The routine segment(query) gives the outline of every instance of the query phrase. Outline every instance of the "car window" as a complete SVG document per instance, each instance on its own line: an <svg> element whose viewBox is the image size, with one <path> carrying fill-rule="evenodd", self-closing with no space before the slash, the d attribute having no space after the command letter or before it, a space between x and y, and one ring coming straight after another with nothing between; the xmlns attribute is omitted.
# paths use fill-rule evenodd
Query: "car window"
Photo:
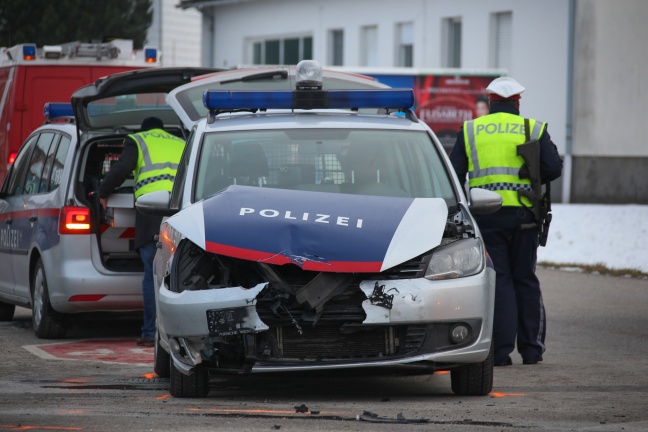
<svg viewBox="0 0 648 432"><path fill-rule="evenodd" d="M443 198L451 205L456 205L456 198L446 169L430 136L423 131L331 129L294 129L290 130L276 130L223 132L206 134L202 144L195 183L194 199L199 200L217 192L230 185L241 185L362 195L434 198Z"/></svg>
<svg viewBox="0 0 648 432"><path fill-rule="evenodd" d="M60 135L57 134L53 141L52 145L51 145L44 164L40 183L38 189L35 193L44 193L48 192L50 177L56 151L57 143L60 139Z"/></svg>
<svg viewBox="0 0 648 432"><path fill-rule="evenodd" d="M191 147L195 137L196 128L194 126L187 140L187 144L185 148L180 162L178 166L170 200L170 208L181 208L183 193L186 181L186 177L188 173L188 167L191 151Z"/></svg>
<svg viewBox="0 0 648 432"><path fill-rule="evenodd" d="M116 126L131 126L138 127L146 117L155 116L161 119L164 124L172 124L177 123L177 117L169 106L165 101L166 93L143 93L141 94L131 94L95 100L89 103L87 107L87 118L89 125L93 128L113 128Z"/></svg>
<svg viewBox="0 0 648 432"><path fill-rule="evenodd" d="M35 194L39 192L45 165L49 151L55 136L55 134L51 132L45 132L40 134L33 152L32 153L23 188L25 194Z"/></svg>
<svg viewBox="0 0 648 432"><path fill-rule="evenodd" d="M49 187L48 191L54 190L60 185L64 168L65 163L69 149L70 144L72 140L67 135L63 135L60 141L54 157L53 158L53 164L49 181Z"/></svg>
<svg viewBox="0 0 648 432"><path fill-rule="evenodd" d="M5 190L8 196L22 195L24 193L23 180L28 169L32 151L38 139L38 135L32 135L23 145L17 156L7 181L7 186Z"/></svg>

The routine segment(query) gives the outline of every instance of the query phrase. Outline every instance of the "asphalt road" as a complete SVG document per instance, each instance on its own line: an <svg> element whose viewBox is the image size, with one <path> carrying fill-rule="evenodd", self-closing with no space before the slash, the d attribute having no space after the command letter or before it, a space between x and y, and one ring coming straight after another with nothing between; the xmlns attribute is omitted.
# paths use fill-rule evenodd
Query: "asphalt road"
<svg viewBox="0 0 648 432"><path fill-rule="evenodd" d="M495 369L494 393L486 397L455 397L450 390L450 376L446 374L422 377L370 377L366 376L318 377L291 376L212 378L210 395L205 399L174 399L168 395L166 381L155 377L149 364L121 364L88 360L59 360L37 355L33 346L51 342L36 339L30 328L29 310L20 309L13 323L0 323L0 430L69 431L208 431L220 430L340 431L344 430L379 431L648 431L648 281L539 269L548 317L547 351L541 365L522 365L519 356L513 355L514 366ZM137 323L124 322L101 325L85 325L75 328L64 342L77 342L100 338L134 340L138 332ZM378 415L371 421L357 420L365 411ZM392 421L400 415L406 420L399 423L376 423L377 420ZM295 412L303 404L308 412ZM73 353L82 358L83 351Z"/></svg>

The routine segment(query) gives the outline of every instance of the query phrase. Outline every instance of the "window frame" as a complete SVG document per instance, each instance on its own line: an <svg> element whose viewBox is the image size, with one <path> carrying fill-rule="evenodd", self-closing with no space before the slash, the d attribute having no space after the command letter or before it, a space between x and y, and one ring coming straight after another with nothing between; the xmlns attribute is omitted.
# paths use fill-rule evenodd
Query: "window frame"
<svg viewBox="0 0 648 432"><path fill-rule="evenodd" d="M297 64L300 60L312 59L313 55L313 38L312 34L300 34L296 35L288 35L254 39L249 41L250 50L251 64L256 65L276 65ZM286 63L286 43L293 43L296 39L298 42L298 61ZM268 43L278 43L278 47L277 62L268 63Z"/></svg>
<svg viewBox="0 0 648 432"><path fill-rule="evenodd" d="M512 11L501 11L490 14L490 32L489 67L503 69L510 69L512 57L512 38L513 16ZM506 30L508 30L508 38L504 37ZM508 29L504 27L508 25Z"/></svg>
<svg viewBox="0 0 648 432"><path fill-rule="evenodd" d="M443 32L442 36L441 63L442 67L455 68L461 68L462 48L462 32L463 34L462 18L460 17L451 17L443 18L441 27Z"/></svg>
<svg viewBox="0 0 648 432"><path fill-rule="evenodd" d="M414 23L411 21L405 22L397 23L396 30L397 39L396 48L396 67L414 67Z"/></svg>
<svg viewBox="0 0 648 432"><path fill-rule="evenodd" d="M376 24L361 26L360 48L361 56L361 66L370 67L375 67L379 65L378 52L379 54L378 46L379 26Z"/></svg>
<svg viewBox="0 0 648 432"><path fill-rule="evenodd" d="M332 66L344 66L344 30L340 28L337 29L330 29L328 32L328 64Z"/></svg>

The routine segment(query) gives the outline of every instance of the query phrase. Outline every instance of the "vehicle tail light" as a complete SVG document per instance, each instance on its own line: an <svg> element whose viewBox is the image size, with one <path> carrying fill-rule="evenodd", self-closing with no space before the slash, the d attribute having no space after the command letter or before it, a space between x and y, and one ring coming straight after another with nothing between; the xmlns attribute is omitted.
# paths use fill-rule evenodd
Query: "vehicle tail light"
<svg viewBox="0 0 648 432"><path fill-rule="evenodd" d="M92 231L92 226L90 222L90 209L86 207L66 206L61 209L59 220L59 234L90 234Z"/></svg>
<svg viewBox="0 0 648 432"><path fill-rule="evenodd" d="M8 164L11 165L15 162L17 156L17 152L11 152L9 155L8 160Z"/></svg>

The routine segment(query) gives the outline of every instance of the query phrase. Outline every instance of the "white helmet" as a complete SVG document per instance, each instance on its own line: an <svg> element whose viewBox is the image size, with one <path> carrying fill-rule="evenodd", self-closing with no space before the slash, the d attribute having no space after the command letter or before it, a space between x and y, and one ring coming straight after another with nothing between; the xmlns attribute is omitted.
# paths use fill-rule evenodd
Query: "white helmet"
<svg viewBox="0 0 648 432"><path fill-rule="evenodd" d="M499 77L494 80L490 83L486 89L487 92L492 95L496 95L503 99L519 99L521 93L525 91L525 87L524 87L512 78L508 77Z"/></svg>

